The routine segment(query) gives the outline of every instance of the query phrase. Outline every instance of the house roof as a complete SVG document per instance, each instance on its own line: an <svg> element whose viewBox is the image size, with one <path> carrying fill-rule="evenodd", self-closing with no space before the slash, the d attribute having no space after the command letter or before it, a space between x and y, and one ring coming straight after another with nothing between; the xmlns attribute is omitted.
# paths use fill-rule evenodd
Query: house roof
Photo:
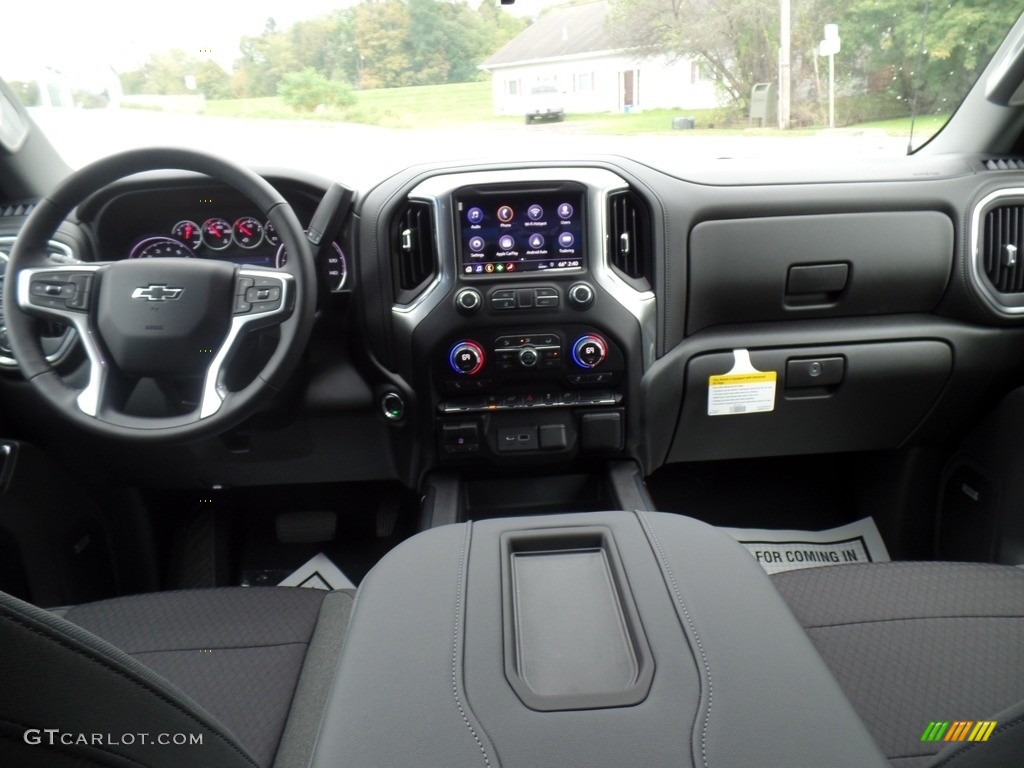
<svg viewBox="0 0 1024 768"><path fill-rule="evenodd" d="M606 29L606 19L611 9L607 0L596 1L555 7L543 14L531 25L483 62L479 68L486 69L530 61L552 59L595 52L612 50L621 47L612 40Z"/></svg>

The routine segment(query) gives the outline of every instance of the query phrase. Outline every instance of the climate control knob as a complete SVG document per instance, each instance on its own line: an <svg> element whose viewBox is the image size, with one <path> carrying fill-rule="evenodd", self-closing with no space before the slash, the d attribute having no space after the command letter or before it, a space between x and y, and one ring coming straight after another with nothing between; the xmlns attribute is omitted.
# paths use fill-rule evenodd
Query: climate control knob
<svg viewBox="0 0 1024 768"><path fill-rule="evenodd" d="M572 346L572 359L580 368L591 369L601 364L607 358L607 344L603 338L595 334L587 334L577 339Z"/></svg>
<svg viewBox="0 0 1024 768"><path fill-rule="evenodd" d="M472 376L477 374L482 370L485 360L485 353L481 346L472 340L463 340L454 344L450 351L449 358L449 363L452 370L459 374Z"/></svg>

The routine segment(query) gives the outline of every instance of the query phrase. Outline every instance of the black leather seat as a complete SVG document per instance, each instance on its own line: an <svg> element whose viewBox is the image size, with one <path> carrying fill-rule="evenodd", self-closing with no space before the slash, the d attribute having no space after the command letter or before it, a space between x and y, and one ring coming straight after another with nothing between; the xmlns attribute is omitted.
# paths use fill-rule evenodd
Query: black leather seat
<svg viewBox="0 0 1024 768"><path fill-rule="evenodd" d="M0 593L0 763L14 766L210 766L247 768L304 765L313 746L330 678L344 638L353 597L348 593L284 588L231 588L150 594L104 601L68 609L62 617Z"/></svg>
<svg viewBox="0 0 1024 768"><path fill-rule="evenodd" d="M899 768L1024 765L1024 604L1024 569L1001 565L893 562L816 568L780 573L771 578L891 763ZM920 741L930 721L998 721L988 743Z"/></svg>

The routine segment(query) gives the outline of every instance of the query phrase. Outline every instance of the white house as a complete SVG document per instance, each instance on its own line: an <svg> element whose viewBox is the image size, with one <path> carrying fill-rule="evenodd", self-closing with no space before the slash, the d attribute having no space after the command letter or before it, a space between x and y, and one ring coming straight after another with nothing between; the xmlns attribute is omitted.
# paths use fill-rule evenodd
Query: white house
<svg viewBox="0 0 1024 768"><path fill-rule="evenodd" d="M500 115L523 115L530 88L540 84L554 84L562 93L566 113L590 113L663 108L700 109L721 106L714 81L706 77L700 63L689 59L671 60L662 55L648 56L642 51L617 47L608 31L607 19L611 10L607 0L553 7L481 64L480 69L491 72L494 112Z"/></svg>

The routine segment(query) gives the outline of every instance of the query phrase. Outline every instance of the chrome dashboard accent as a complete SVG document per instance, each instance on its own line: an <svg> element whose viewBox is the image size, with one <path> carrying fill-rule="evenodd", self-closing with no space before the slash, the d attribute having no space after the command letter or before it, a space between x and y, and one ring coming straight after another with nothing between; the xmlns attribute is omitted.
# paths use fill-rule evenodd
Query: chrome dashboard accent
<svg viewBox="0 0 1024 768"><path fill-rule="evenodd" d="M454 213L452 209L452 193L461 187L474 185L496 187L506 184L573 182L583 185L587 191L589 252L587 267L594 280L637 320L641 330L643 371L647 370L654 362L656 351L656 303L653 291L638 291L616 275L609 265L607 234L607 199L612 192L630 188L626 180L609 170L590 167L574 168L554 167L441 174L423 180L410 191L407 198L430 203L434 213L440 266L436 279L409 305L392 305L393 321L408 334L441 303L455 281L457 254Z"/></svg>

